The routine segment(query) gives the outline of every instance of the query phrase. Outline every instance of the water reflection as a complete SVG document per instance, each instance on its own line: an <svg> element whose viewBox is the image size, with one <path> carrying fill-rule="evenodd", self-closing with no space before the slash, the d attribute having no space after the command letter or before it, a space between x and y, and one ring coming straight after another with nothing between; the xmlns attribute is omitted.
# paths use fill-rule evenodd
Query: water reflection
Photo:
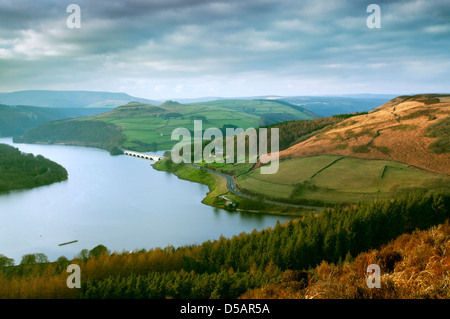
<svg viewBox="0 0 450 319"><path fill-rule="evenodd" d="M199 244L203 241L217 239L222 235L227 237L275 225L277 220L284 221L289 217L239 212L230 212L204 205L201 201L208 191L208 186L182 180L170 173L157 171L152 168L150 161L126 156L110 156L106 151L91 148L51 145L12 144L11 139L0 138L0 143L8 143L25 152L42 155L63 165L69 171L69 181L23 191L16 191L9 194L0 196L0 252L19 263L24 254L39 252L46 254L52 261L63 255L71 259L83 249L91 249L101 243L113 251L149 249L156 247L165 247L169 244L176 247L191 244ZM78 239L74 244L59 247L58 244Z"/></svg>

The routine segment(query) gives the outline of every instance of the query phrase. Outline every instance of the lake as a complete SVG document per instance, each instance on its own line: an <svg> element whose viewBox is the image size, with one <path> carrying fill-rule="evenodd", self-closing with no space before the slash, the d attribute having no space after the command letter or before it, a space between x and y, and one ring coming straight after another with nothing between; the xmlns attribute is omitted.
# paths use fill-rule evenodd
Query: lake
<svg viewBox="0 0 450 319"><path fill-rule="evenodd" d="M161 247L199 244L204 241L217 239L222 235L226 237L274 226L278 220L285 221L290 217L264 214L230 212L205 205L200 202L208 191L207 186L179 179L171 173L157 171L151 167L151 161L123 155L119 156L112 156L106 151L94 148L54 145L14 144L11 138L0 138L0 143L12 145L26 153L39 154L58 163L66 168L69 174L69 180L29 190L16 191L0 196L0 253L15 260L18 265L23 255L33 253L44 253L52 262L62 255L71 259L83 249L91 249L101 243L113 252L131 251ZM75 240L79 242L61 246L57 245Z"/></svg>

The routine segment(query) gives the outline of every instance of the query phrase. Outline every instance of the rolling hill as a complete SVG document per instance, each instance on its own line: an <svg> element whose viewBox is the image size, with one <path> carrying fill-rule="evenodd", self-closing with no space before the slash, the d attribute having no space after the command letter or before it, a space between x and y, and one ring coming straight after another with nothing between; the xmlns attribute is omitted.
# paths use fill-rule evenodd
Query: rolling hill
<svg viewBox="0 0 450 319"><path fill-rule="evenodd" d="M321 155L339 155L370 159L378 159L398 161L415 167L440 173L450 174L450 138L449 133L450 95L417 95L400 97L394 99L366 114L349 118L318 134L281 152L279 158L288 158Z"/></svg>
<svg viewBox="0 0 450 319"><path fill-rule="evenodd" d="M286 102L293 105L307 109L322 117L326 117L341 114L369 111L377 107L398 96L399 95L385 94L349 94L345 95L321 96L277 96L272 95L262 96L225 98L221 97L186 98L176 99L179 103L187 103L210 102L217 103L217 101L224 101L231 102L233 100L263 100L275 102Z"/></svg>
<svg viewBox="0 0 450 319"><path fill-rule="evenodd" d="M212 127L223 129L229 127L239 127L245 129L252 127L258 127L264 124L289 120L307 120L317 117L312 112L285 102L254 100L226 100L222 101L187 104L183 104L173 101L167 101L158 105L136 102L131 102L108 112L78 119L61 122L50 123L44 127L38 127L27 132L23 137L22 142L39 143L61 143L91 146L99 146L98 142L94 144L90 143L89 138L79 141L80 126L87 125L82 122L102 122L116 127L125 138L114 138L115 141L122 141L115 146L140 151L169 150L179 141L171 141L172 131L176 128L185 128L194 131L194 120L202 120L202 130ZM108 149L112 147L110 140L105 141L108 145ZM96 131L100 127L96 126Z"/></svg>
<svg viewBox="0 0 450 319"><path fill-rule="evenodd" d="M106 111L105 109L91 108L56 108L40 107L19 105L15 106L4 105L0 104L0 136L10 136L21 135L30 129L51 121L69 118L73 118L92 115Z"/></svg>
<svg viewBox="0 0 450 319"><path fill-rule="evenodd" d="M286 121L297 120L307 120L319 117L318 115L305 108L279 100L256 99L254 100L221 100L190 104L196 106L207 106L218 107L238 112L260 116L261 118L258 126L264 126Z"/></svg>
<svg viewBox="0 0 450 319"><path fill-rule="evenodd" d="M398 97L365 114L344 115L305 121L282 123L272 126L280 128L280 164L277 174L261 175L259 164L246 172L235 174L239 189L243 192L256 197L274 199L286 202L296 203L323 204L366 201L396 197L400 194L417 190L433 191L450 189L450 95L417 95Z"/></svg>
<svg viewBox="0 0 450 319"><path fill-rule="evenodd" d="M282 97L272 98L279 101L284 101L298 106L306 108L318 115L324 117L340 114L369 111L385 103L396 96L392 95L374 94L362 94L358 95L330 96L304 96Z"/></svg>
<svg viewBox="0 0 450 319"><path fill-rule="evenodd" d="M81 108L90 107L99 108L103 107L110 108L114 108L127 103L131 101L135 101L145 103L160 103L157 101L149 100L131 96L125 93L86 91L64 91L42 90L24 90L26 91L21 91L6 93L0 93L0 103L10 105L28 105L44 107L71 108Z"/></svg>

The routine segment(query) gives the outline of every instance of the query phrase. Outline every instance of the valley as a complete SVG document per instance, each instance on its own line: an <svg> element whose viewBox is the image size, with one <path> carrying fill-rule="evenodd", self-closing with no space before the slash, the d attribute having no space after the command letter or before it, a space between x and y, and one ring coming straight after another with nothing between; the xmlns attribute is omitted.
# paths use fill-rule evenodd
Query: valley
<svg viewBox="0 0 450 319"><path fill-rule="evenodd" d="M26 289L23 296L48 298L48 293L65 298L129 297L160 298L252 298L256 296L283 298L306 298L315 290L329 297L336 291L322 286L329 283L322 275L325 267L351 267L353 258L360 263L367 250L385 244L403 234L436 226L448 232L448 227L443 224L448 218L450 180L448 170L448 96L422 95L398 97L371 111L318 117L307 110L277 102L257 101L213 101L185 104L168 101L157 106L138 102L131 102L110 111L83 117L48 122L29 130L14 140L24 147L48 147L60 151L61 160L71 168L75 154L101 152L97 165L88 165L89 156L76 164L88 169L83 191L77 198L92 198L79 202L103 204L100 188L116 195L110 210L117 215L95 215L89 205L84 207L91 214L85 219L114 221L125 210L135 218L121 223L121 231L129 232L129 241L105 235L115 233L115 224L107 225L102 232L83 230L83 223L70 223L85 237L72 234L70 239L56 235L51 251L53 260L62 249L74 253L82 245L91 244L92 250L84 249L71 260L83 267L85 281L80 291L68 291L59 284L45 290L35 290L36 285L45 286L47 281L58 282L58 271L70 261L63 256L49 263L45 254L25 254L19 266L13 266L13 260L0 255L0 261L9 266L0 271L11 279L4 279L0 293L9 298L18 297L9 289L16 279ZM113 154L125 146L130 149L162 153L176 142L168 140L171 130L182 125L192 129L193 120L202 120L204 127L252 127L278 128L280 133L279 168L275 174L261 174L262 163L215 163L176 164L171 161L169 152L150 169L147 160L125 156L108 156L101 148ZM206 216L198 213L210 209L206 215L213 218L208 222L228 228L222 219L239 218L238 225L247 219L245 232L235 234L240 227L232 226L228 236L217 237L219 227L204 233L205 227L197 228L197 236L213 238L198 244L186 244L186 238L173 237L171 227L189 237L190 231L184 227L196 221L202 226ZM177 215L169 218L162 229L161 219L166 219L173 185L181 180L204 184L201 194L191 193L195 184L189 183L183 192L177 192ZM117 248L125 242L131 245L153 238L154 245L166 235L179 241L179 247L153 248L119 252ZM142 213L134 212L135 205L123 191L123 186L133 190L133 198L139 197L144 204ZM110 177L98 185L88 182L98 174L105 174L105 163L112 165L106 175ZM73 182L56 188L64 198L71 195L64 190L67 186L79 189ZM389 252L382 250L373 258L381 264ZM68 156L64 145L90 146L95 148L73 148ZM393 293L410 297L412 292L400 287ZM27 263L27 257L41 258L43 262ZM98 262L109 279L97 274ZM430 296L446 296L444 291L429 292ZM150 225L158 239L147 236ZM116 165L129 167L119 175ZM143 291L136 283L138 279L148 287ZM156 176L163 183L155 188L153 180ZM174 288L174 282L183 282L184 288ZM346 296L355 296L355 291L345 290ZM79 214L76 206L70 209L74 216ZM360 287L365 297L374 295ZM113 253L99 242L115 248ZM166 177L176 175L171 183ZM249 231L256 223L260 228ZM145 206L152 212L147 217ZM357 279L352 285L362 285ZM384 289L379 294L392 293ZM37 187L36 192L47 191ZM34 277L23 277L27 273ZM158 222L150 223L156 217Z"/></svg>
<svg viewBox="0 0 450 319"><path fill-rule="evenodd" d="M280 128L279 170L274 174L260 174L261 164L201 163L197 165L233 177L235 185L241 196L222 188L213 192L217 196L227 196L236 201L238 206L244 197L260 209L286 211L286 207L256 204L255 201L273 201L298 205L322 207L328 205L356 203L364 201L391 199L409 192L420 191L447 191L450 187L450 165L448 125L450 110L447 95L422 95L397 98L369 112L339 115L305 121L292 121L266 126ZM223 201L211 199L207 201L223 207ZM154 166L171 171L164 163L158 163Z"/></svg>

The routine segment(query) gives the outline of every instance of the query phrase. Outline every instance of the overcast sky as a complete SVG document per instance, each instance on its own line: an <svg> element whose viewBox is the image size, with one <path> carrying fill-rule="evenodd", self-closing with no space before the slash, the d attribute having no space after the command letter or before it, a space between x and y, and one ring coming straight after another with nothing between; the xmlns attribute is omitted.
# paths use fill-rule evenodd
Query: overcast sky
<svg viewBox="0 0 450 319"><path fill-rule="evenodd" d="M0 92L35 89L112 91L152 99L213 96L302 95L317 95L363 93L407 94L412 93L450 93L450 0L375 1L349 0L135 0L124 1L104 0L79 1L75 0L0 0ZM381 28L368 29L366 21L370 14L365 11L370 3L380 4L381 12ZM70 14L65 11L70 3L78 4L81 9L81 28L68 29L66 21Z"/></svg>

